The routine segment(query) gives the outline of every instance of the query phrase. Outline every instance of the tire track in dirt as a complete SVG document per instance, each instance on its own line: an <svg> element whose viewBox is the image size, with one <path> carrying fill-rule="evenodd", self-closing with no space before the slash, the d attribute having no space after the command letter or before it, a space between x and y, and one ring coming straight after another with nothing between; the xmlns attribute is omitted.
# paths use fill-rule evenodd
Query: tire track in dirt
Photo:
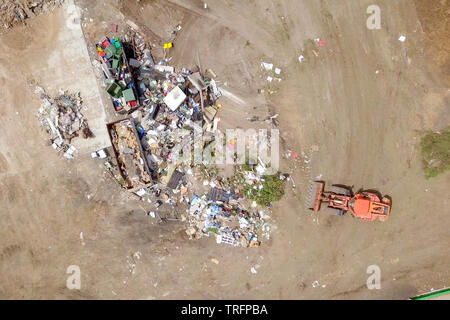
<svg viewBox="0 0 450 320"><path fill-rule="evenodd" d="M4 155L0 152L0 174L5 173L7 172L8 168L8 164L7 160Z"/></svg>

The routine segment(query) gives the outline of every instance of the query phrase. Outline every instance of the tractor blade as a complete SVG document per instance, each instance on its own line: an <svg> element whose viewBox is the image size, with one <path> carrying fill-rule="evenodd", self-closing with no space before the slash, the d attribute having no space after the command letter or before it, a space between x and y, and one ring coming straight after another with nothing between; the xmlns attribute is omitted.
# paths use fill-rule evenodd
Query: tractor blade
<svg viewBox="0 0 450 320"><path fill-rule="evenodd" d="M314 205L312 209L314 212L318 212L320 209L321 204L322 200L320 199L322 199L325 183L322 181L314 181L317 183L317 187L314 201Z"/></svg>

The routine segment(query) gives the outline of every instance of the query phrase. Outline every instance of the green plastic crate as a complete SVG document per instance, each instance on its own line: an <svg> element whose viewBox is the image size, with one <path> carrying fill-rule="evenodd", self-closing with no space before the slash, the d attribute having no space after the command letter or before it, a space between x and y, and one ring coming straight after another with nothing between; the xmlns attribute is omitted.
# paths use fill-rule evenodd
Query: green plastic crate
<svg viewBox="0 0 450 320"><path fill-rule="evenodd" d="M137 100L136 99L132 88L131 88L124 90L122 93L124 98L126 102L133 101Z"/></svg>
<svg viewBox="0 0 450 320"><path fill-rule="evenodd" d="M115 98L119 98L121 96L122 90L122 89L117 83L113 82L108 86L106 90L108 94Z"/></svg>

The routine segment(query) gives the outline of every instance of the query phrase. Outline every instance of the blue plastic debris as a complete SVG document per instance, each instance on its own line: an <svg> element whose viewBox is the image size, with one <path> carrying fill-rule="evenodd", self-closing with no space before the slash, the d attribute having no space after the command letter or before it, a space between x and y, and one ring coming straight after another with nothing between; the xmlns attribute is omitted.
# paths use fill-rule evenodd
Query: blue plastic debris
<svg viewBox="0 0 450 320"><path fill-rule="evenodd" d="M194 193L193 198L191 202L191 206L197 204L199 201L199 197L195 194Z"/></svg>
<svg viewBox="0 0 450 320"><path fill-rule="evenodd" d="M142 126L139 124L137 124L136 127L136 129L138 133L139 139L142 139L145 135L146 133Z"/></svg>

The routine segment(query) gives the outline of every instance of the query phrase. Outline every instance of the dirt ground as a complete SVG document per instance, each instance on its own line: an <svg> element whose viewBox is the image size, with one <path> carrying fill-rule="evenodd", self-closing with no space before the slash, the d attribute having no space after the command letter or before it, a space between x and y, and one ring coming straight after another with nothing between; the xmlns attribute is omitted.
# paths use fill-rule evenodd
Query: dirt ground
<svg viewBox="0 0 450 320"><path fill-rule="evenodd" d="M0 229L0 299L65 299L406 299L419 293L450 285L449 174L426 180L422 172L418 144L422 131L429 129L438 130L450 124L448 28L431 25L430 14L449 14L449 1L376 1L381 9L381 30L366 29L366 8L375 1L313 1L254 1L208 0L208 10L197 0L104 2L76 1L82 12L81 24L88 43L94 42L109 30L109 23L118 23L120 32L129 20L136 24L155 45L155 56L163 42L173 39L171 33L179 23L182 27L175 39L171 65L192 67L200 59L203 68L213 69L226 93L221 100L221 128L261 126L265 121L251 122L247 119L255 115L262 120L276 113L284 151L289 149L305 155L298 160L281 159L282 171L293 173L297 188L286 187L286 196L271 209L276 225L271 238L258 248L235 248L216 244L213 239L189 241L178 222L158 224L146 215L142 203L129 197L104 172L102 165L85 154L72 161L63 160L45 143L46 136L35 116L39 101L26 84L36 67L51 63L50 55L60 52L54 40L64 29L66 7L28 21L0 36L3 49L0 53ZM320 212L316 215L307 209L314 178L319 175L330 185L335 182L378 191L393 197L391 217L387 222L363 222L347 216L339 217ZM80 265L82 279L81 290L66 289L66 270L69 265ZM381 270L381 290L368 290L366 268L377 264ZM282 69L280 82L266 82L267 73L259 67L262 60ZM67 81L71 87L84 80L68 74ZM315 47L314 38L326 40L326 46ZM397 40L400 35L406 36L405 43ZM297 59L301 53L305 58L301 64ZM259 266L255 275L249 269ZM264 95L256 93L261 88L265 89Z"/></svg>

